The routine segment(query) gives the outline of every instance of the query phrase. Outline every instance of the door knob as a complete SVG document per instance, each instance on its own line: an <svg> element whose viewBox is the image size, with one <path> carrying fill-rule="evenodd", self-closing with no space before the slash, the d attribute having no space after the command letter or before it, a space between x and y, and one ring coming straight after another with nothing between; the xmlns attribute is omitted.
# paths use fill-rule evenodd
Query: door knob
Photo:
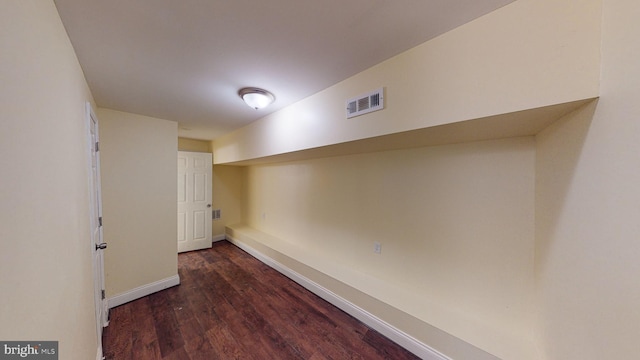
<svg viewBox="0 0 640 360"><path fill-rule="evenodd" d="M207 204L207 208L211 208L213 206L211 204Z"/></svg>
<svg viewBox="0 0 640 360"><path fill-rule="evenodd" d="M101 244L96 244L95 246L96 250L105 249L107 248L107 243L99 243Z"/></svg>

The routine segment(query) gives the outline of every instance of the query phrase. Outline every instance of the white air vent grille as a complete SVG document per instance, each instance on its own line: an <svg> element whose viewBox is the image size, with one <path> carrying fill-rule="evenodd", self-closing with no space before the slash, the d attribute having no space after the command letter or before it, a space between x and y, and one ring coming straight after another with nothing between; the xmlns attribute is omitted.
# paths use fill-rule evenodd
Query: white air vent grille
<svg viewBox="0 0 640 360"><path fill-rule="evenodd" d="M384 104L383 87L372 92L347 100L346 105L346 110L347 118L349 118L365 114L371 112L384 109Z"/></svg>

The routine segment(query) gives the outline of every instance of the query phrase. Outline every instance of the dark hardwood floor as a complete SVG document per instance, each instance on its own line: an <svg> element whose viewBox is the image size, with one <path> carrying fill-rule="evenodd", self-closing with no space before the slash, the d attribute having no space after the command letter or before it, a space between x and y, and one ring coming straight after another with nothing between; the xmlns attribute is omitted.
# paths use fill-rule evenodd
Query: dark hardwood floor
<svg viewBox="0 0 640 360"><path fill-rule="evenodd" d="M110 324L105 330L103 338L105 359L122 360L169 359L311 359L419 359L381 335L228 242L215 242L212 249L179 254L179 273L182 284L112 309L110 315Z"/></svg>

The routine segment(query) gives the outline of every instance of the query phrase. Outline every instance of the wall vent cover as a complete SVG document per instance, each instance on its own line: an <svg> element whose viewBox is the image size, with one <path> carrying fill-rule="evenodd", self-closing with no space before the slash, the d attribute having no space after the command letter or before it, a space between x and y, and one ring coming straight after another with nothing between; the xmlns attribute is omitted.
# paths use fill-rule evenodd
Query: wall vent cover
<svg viewBox="0 0 640 360"><path fill-rule="evenodd" d="M375 111L382 110L384 107L384 101L383 88L380 88L369 93L347 100L346 105L346 112L347 118L351 118L368 113Z"/></svg>

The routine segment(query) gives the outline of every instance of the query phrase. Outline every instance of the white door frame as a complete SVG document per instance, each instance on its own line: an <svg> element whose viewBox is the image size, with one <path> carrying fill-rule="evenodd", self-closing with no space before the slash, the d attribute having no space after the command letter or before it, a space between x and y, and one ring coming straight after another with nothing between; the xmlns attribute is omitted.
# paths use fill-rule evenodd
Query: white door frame
<svg viewBox="0 0 640 360"><path fill-rule="evenodd" d="M100 172L99 133L98 120L92 108L91 104L87 101L86 106L86 127L87 137L88 167L90 207L89 211L91 231L90 232L90 242L94 284L94 295L96 326L96 332L98 347L97 359L102 359L103 352L102 345L102 328L108 325L108 305L104 295L104 258L102 249L106 246L103 242L101 189Z"/></svg>

